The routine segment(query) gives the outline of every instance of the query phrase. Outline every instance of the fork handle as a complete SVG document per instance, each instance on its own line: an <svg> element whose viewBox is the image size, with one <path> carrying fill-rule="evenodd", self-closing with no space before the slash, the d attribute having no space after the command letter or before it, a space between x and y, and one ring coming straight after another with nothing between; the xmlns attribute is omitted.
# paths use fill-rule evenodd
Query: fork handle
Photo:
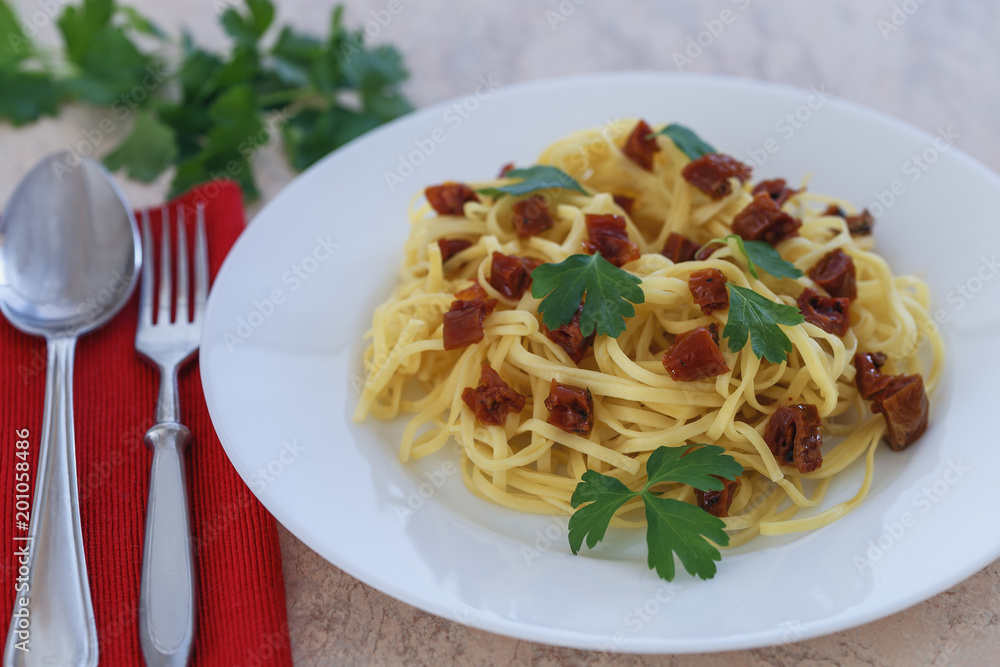
<svg viewBox="0 0 1000 667"><path fill-rule="evenodd" d="M184 469L184 454L191 440L191 432L184 426L175 422L162 422L151 427L143 440L153 452L142 564L139 613L140 642L147 667L182 667L188 663L193 642L195 593L192 539Z"/></svg>

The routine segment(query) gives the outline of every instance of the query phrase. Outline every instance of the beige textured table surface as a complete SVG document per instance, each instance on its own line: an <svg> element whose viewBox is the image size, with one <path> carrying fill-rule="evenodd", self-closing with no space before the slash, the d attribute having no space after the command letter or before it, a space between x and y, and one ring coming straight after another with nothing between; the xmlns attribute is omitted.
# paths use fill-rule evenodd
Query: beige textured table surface
<svg viewBox="0 0 1000 667"><path fill-rule="evenodd" d="M418 107L473 91L479 76L490 75L502 83L584 72L642 69L676 71L675 55L728 8L736 18L684 68L689 71L723 73L803 86L822 86L836 96L874 107L928 130L950 127L958 136L957 146L995 170L1000 170L1000 81L1000 4L989 0L843 0L819 3L797 1L729 0L674 2L612 2L608 0L466 0L401 0L402 11L377 31L376 41L391 41L402 49L413 75L406 90ZM696 656L615 656L546 646L493 635L432 616L386 596L339 571L282 529L281 536L292 648L297 665L399 664L466 665L714 665L785 664L827 665L1000 664L1000 563L995 563L944 594L881 621L826 637L766 649ZM0 202L6 201L19 177L46 151L75 145L97 116L94 110L73 107L58 117L18 131L0 124ZM221 41L213 3L206 0L132 1L167 27L188 26L199 40L211 44ZM266 201L294 177L276 150L259 153L254 164ZM325 24L332 3L322 0L280 1L280 17L304 28ZM349 24L371 21L391 0L352 0L346 3ZM157 204L165 191L166 178L151 186L125 185L136 205ZM20 0L22 8L36 12L44 3Z"/></svg>

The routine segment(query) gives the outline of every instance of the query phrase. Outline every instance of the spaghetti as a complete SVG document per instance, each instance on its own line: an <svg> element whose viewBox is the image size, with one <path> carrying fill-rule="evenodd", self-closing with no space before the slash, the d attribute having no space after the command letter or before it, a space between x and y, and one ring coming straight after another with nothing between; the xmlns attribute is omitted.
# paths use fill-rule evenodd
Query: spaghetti
<svg viewBox="0 0 1000 667"><path fill-rule="evenodd" d="M928 393L938 384L944 349L929 314L929 290L916 276L895 276L862 227L871 220L839 199L799 189L772 193L783 211L802 223L795 234L777 243L781 257L805 272L839 248L853 263L857 281L845 333L838 335L809 322L782 328L793 346L784 363L757 358L749 343L736 353L720 344L727 371L704 380L678 381L666 372L662 358L681 333L715 324L720 332L729 318L725 308L705 313L694 301L689 283L692 273L715 268L732 285L749 288L770 300L794 306L804 289L822 286L808 275L794 279L751 275L733 243L712 246L689 261L673 261L660 250L682 237L693 248L733 233L734 219L755 200L751 185L730 177L721 192L705 194L683 170L692 161L669 137L641 135L634 119L572 134L543 150L538 164L556 166L584 185L587 195L564 187L533 193L544 201L549 219L528 234L515 225L513 209L525 196L477 196L468 189L452 215L436 214L419 194L409 206L410 231L398 285L389 299L375 310L364 359L367 376L354 420L410 415L398 453L402 461L429 456L454 437L460 444L463 480L474 494L518 511L572 515L571 496L586 469L612 475L633 489L645 483L645 461L656 447L706 443L723 446L745 469L723 515L732 547L760 534L773 535L817 529L860 505L873 481L875 448L887 433L887 419L873 413L859 391L852 361L859 352L884 352L886 372L921 374ZM640 279L644 299L617 338L599 335L577 364L546 332L530 289L510 299L490 283L493 252L555 264L584 251L588 214L624 217L626 238L638 246L639 256L622 267ZM770 417L781 405L815 405L826 441L820 466L805 473L775 454L765 436ZM483 322L482 341L445 350L443 317L459 293L475 283L496 303ZM527 402L498 425L482 423L462 398L464 390L478 386L484 362ZM588 434L569 432L548 421L551 381L588 390L593 402L593 427ZM865 474L854 498L817 512L832 479L862 458ZM643 526L641 503L637 498L620 511L611 525ZM690 486L673 485L664 496L699 503ZM472 185L479 190L510 182L504 178ZM629 147L651 141L642 160Z"/></svg>

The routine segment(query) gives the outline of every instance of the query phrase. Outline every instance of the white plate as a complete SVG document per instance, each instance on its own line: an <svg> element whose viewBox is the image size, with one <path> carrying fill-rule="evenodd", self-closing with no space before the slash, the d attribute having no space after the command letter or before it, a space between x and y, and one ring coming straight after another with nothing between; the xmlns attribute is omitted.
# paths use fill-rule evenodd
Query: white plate
<svg viewBox="0 0 1000 667"><path fill-rule="evenodd" d="M930 597L976 572L1000 555L1000 535L981 515L996 485L1000 454L992 421L997 406L995 332L1000 322L998 266L1000 179L941 139L881 114L810 91L725 78L637 73L577 77L504 87L426 109L371 133L324 159L290 185L261 212L230 253L212 291L201 351L202 380L213 421L235 467L275 517L310 547L350 574L400 600L472 626L525 639L585 648L641 652L693 652L743 648L803 639L873 621ZM811 190L843 196L878 213L877 244L897 272L917 272L930 283L948 346L947 373L932 403L932 426L920 441L902 454L881 448L874 487L861 509L828 527L793 539L760 540L723 557L717 577L706 582L681 574L672 586L660 581L645 565L641 538L616 533L607 548L570 555L563 520L521 515L479 501L463 488L453 450L410 468L395 459L400 424L353 423L363 335L375 305L387 296L395 280L407 227L405 207L413 192L446 179L476 180L492 177L508 160L530 165L545 145L570 132L620 117L687 123L727 154L758 163L754 177L786 176L793 183L811 172ZM842 483L830 491L833 501L853 494L853 487ZM393 190L388 172L404 179Z"/></svg>

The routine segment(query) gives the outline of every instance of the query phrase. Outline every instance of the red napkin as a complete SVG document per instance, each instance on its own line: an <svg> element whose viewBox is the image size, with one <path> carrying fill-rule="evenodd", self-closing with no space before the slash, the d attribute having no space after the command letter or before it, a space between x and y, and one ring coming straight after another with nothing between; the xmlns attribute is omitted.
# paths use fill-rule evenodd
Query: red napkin
<svg viewBox="0 0 1000 667"><path fill-rule="evenodd" d="M139 290L113 321L77 341L74 390L76 454L84 546L98 633L101 665L124 667L143 665L137 627L140 573L151 455L143 443L144 432L152 425L158 385L156 371L137 357L134 348ZM192 666L291 665L283 575L275 521L250 492L227 459L210 421L195 361L180 374L181 421L194 433L187 466L194 536L197 583L196 635ZM0 545L0 625L5 639L13 603L17 567L14 536L28 533L16 525L15 510L16 431L27 428L32 485L38 460L45 382L45 341L20 332L0 316ZM195 205L204 202L212 279L245 225L240 188L231 182L218 181L207 184L170 203L172 220L178 207L185 207L189 240L194 238ZM159 227L159 209L152 213L154 237Z"/></svg>

